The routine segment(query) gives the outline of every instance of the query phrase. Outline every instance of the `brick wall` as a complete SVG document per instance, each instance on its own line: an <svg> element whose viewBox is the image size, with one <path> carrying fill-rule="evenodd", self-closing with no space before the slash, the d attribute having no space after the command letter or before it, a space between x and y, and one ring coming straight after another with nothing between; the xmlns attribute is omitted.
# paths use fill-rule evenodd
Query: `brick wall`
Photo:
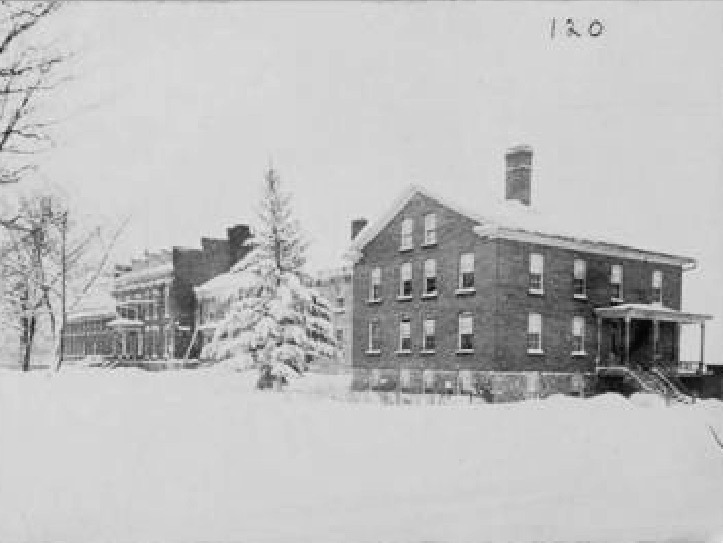
<svg viewBox="0 0 723 543"><path fill-rule="evenodd" d="M331 309L331 319L336 339L336 331L340 330L342 334L342 341L338 346L340 350L339 361L346 365L351 365L353 340L352 335L352 318L354 305L352 275L341 275L334 277L328 278L314 283L314 289L327 300ZM338 301L339 297L343 300L341 307Z"/></svg>
<svg viewBox="0 0 723 543"><path fill-rule="evenodd" d="M680 310L682 271L679 267L504 240L486 240L473 233L475 222L417 193L376 237L368 243L354 269L353 363L354 367L465 368L479 370L566 372L584 372L593 370L597 347L597 321L593 308L611 305L610 265L623 264L623 297L625 302L648 303L652 302L652 274L655 269L663 272L663 305ZM467 296L457 295L460 253L473 252L475 256L475 294ZM474 314L474 354L457 354L458 317L462 311ZM528 315L531 311L543 316L542 343L544 354L534 355L527 352ZM532 251L544 255L543 295L529 294L529 260ZM423 263L428 258L435 258L437 265L438 297L423 300ZM587 262L587 299L581 300L573 297L573 262L577 257ZM436 352L431 355L421 354L423 318L436 318ZM585 321L584 355L572 357L572 316L583 316ZM412 262L413 294L411 301L398 301L401 264ZM437 215L437 245L422 248L425 214L431 212ZM403 317L409 317L411 325L412 349L410 354L399 354L399 324ZM381 352L377 355L368 354L368 325L371 319L379 320L381 331ZM376 266L382 269L382 300L377 304L368 302L371 273ZM406 217L414 219L413 250L400 252L402 222ZM673 352L675 341L674 326L660 326L660 348ZM635 348L641 356L652 348L641 339L647 334L637 325ZM609 341L602 346L603 356L610 350Z"/></svg>
<svg viewBox="0 0 723 543"><path fill-rule="evenodd" d="M363 258L356 264L354 272L354 292L353 361L354 365L425 367L432 368L452 365L473 368L483 367L493 354L494 276L489 270L494 269L495 251L494 244L480 239L472 229L477 223L419 194L413 197L399 214L365 248ZM475 291L473 295L459 296L454 293L458 285L459 255L468 252L475 253ZM457 355L459 312L471 312L474 316L475 354ZM424 261L429 258L436 259L438 297L433 299L422 299L424 275L423 270ZM432 355L421 354L423 318L436 318L436 353ZM412 262L413 292L412 301L397 301L400 279L400 266L406 262ZM379 356L367 355L368 337L368 321L376 317L381 323L381 352ZM412 353L408 355L395 354L399 346L399 324L403 316L411 320ZM424 231L424 215L433 211L437 217L437 245L430 247L421 247ZM382 302L371 305L368 300L371 269L379 266L382 270ZM411 251L400 252L401 224L404 218L414 218L413 247Z"/></svg>
<svg viewBox="0 0 723 543"><path fill-rule="evenodd" d="M681 297L682 271L679 267L605 256L519 242L499 240L499 276L498 291L499 317L496 322L497 342L495 369L514 370L534 368L544 371L588 371L594 368L594 362L597 351L597 321L593 311L595 307L611 306L610 268L612 264L623 264L623 298L625 302L648 303L652 302L652 274L655 269L663 272L663 305L680 310ZM528 355L526 341L529 312L541 313L543 320L543 355ZM534 252L544 256L544 295L529 294L529 255ZM587 300L575 299L573 295L573 261L578 258L587 262ZM572 316L585 317L585 356L572 356ZM675 333L672 327L662 326L660 330L660 345L669 350ZM604 359L611 347L608 341L603 344Z"/></svg>

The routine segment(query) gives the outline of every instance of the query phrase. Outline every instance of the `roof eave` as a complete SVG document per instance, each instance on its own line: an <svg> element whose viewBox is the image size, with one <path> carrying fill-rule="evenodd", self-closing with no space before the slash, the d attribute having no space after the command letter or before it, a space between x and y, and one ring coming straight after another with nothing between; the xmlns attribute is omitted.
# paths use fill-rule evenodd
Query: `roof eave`
<svg viewBox="0 0 723 543"><path fill-rule="evenodd" d="M615 257L646 261L682 267L685 272L696 268L697 262L693 258L645 250L605 242L574 238L516 229L486 225L481 225L474 228L475 234L492 239L503 239L533 243L592 253L602 254Z"/></svg>

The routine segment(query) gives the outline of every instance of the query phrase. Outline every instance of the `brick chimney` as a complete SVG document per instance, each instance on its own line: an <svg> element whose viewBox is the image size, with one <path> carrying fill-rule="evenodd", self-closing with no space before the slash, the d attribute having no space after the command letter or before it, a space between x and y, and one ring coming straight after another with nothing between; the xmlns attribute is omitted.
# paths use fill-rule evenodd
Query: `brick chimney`
<svg viewBox="0 0 723 543"><path fill-rule="evenodd" d="M532 163L532 147L525 145L518 145L507 150L505 154L505 200L516 200L527 206L531 205L531 185Z"/></svg>
<svg viewBox="0 0 723 543"><path fill-rule="evenodd" d="M229 244L230 264L232 266L245 257L251 249L251 247L245 243L251 235L249 226L243 224L239 224L227 229L227 235Z"/></svg>
<svg viewBox="0 0 723 543"><path fill-rule="evenodd" d="M358 218L353 220L351 224L351 240L354 240L359 233L368 223L367 219L363 218Z"/></svg>

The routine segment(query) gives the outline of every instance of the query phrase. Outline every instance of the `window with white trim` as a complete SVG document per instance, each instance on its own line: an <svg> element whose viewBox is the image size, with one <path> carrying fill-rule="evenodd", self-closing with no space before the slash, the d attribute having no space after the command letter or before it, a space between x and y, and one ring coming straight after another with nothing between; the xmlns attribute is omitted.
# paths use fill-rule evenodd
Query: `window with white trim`
<svg viewBox="0 0 723 543"><path fill-rule="evenodd" d="M426 295L433 295L437 293L436 266L436 261L433 259L427 259L424 264L424 276L425 274L424 293Z"/></svg>
<svg viewBox="0 0 723 543"><path fill-rule="evenodd" d="M528 352L538 353L542 352L542 315L537 313L530 313L528 317L528 322L527 345Z"/></svg>
<svg viewBox="0 0 723 543"><path fill-rule="evenodd" d="M381 300L381 268L377 267L372 270L371 275L369 295L369 299L373 301Z"/></svg>
<svg viewBox="0 0 723 543"><path fill-rule="evenodd" d="M662 305L662 282L663 280L662 271L658 270L655 270L652 275L652 303Z"/></svg>
<svg viewBox="0 0 723 543"><path fill-rule="evenodd" d="M399 336L399 352L411 352L411 324L410 319L405 317L400 321Z"/></svg>
<svg viewBox="0 0 723 543"><path fill-rule="evenodd" d="M474 338L473 319L473 315L469 314L462 314L459 316L458 327L458 347L460 351L470 351L474 349Z"/></svg>
<svg viewBox="0 0 723 543"><path fill-rule="evenodd" d="M369 322L368 329L368 352L379 352L381 345L381 331L380 324L378 320L373 320Z"/></svg>
<svg viewBox="0 0 723 543"><path fill-rule="evenodd" d="M437 243L436 228L436 216L434 213L430 213L424 216L424 245L431 245Z"/></svg>
<svg viewBox="0 0 723 543"><path fill-rule="evenodd" d="M585 322L584 317L580 316L574 316L572 323L573 347L572 354L584 354L584 344Z"/></svg>
<svg viewBox="0 0 723 543"><path fill-rule="evenodd" d="M573 267L574 279L573 277L574 297L582 298L586 298L586 261L582 259L575 259Z"/></svg>
<svg viewBox="0 0 723 543"><path fill-rule="evenodd" d="M401 232L401 239L400 250L405 250L413 248L413 218L407 218L402 221Z"/></svg>
<svg viewBox="0 0 723 543"><path fill-rule="evenodd" d="M409 262L402 264L400 271L400 284L399 297L412 297L412 264Z"/></svg>
<svg viewBox="0 0 723 543"><path fill-rule="evenodd" d="M426 351L434 351L436 346L435 329L436 326L435 319L425 319L423 323L423 349Z"/></svg>
<svg viewBox="0 0 723 543"><path fill-rule="evenodd" d="M343 345L344 336L343 333L343 329L336 329L335 333L337 345L339 346Z"/></svg>
<svg viewBox="0 0 723 543"><path fill-rule="evenodd" d="M529 290L532 293L536 293L541 294L543 291L543 279L544 259L542 254L536 253L531 253L530 258Z"/></svg>
<svg viewBox="0 0 723 543"><path fill-rule="evenodd" d="M623 266L620 264L613 264L611 267L611 271L610 280L612 292L611 295L612 299L619 300L623 300Z"/></svg>
<svg viewBox="0 0 723 543"><path fill-rule="evenodd" d="M460 256L459 289L474 289L474 253L465 253Z"/></svg>

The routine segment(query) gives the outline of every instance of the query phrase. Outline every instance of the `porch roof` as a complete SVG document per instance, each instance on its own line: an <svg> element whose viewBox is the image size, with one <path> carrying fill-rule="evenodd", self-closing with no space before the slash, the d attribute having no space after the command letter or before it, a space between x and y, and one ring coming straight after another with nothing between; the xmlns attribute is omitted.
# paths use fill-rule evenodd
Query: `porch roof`
<svg viewBox="0 0 723 543"><path fill-rule="evenodd" d="M597 308L593 311L601 318L618 319L628 319L649 320L666 321L687 324L697 324L714 318L710 315L685 312L662 306L653 304L641 304L628 303L615 306Z"/></svg>
<svg viewBox="0 0 723 543"><path fill-rule="evenodd" d="M128 319L123 317L119 317L107 323L109 327L122 328L136 328L143 327L144 324L143 321L132 319Z"/></svg>

